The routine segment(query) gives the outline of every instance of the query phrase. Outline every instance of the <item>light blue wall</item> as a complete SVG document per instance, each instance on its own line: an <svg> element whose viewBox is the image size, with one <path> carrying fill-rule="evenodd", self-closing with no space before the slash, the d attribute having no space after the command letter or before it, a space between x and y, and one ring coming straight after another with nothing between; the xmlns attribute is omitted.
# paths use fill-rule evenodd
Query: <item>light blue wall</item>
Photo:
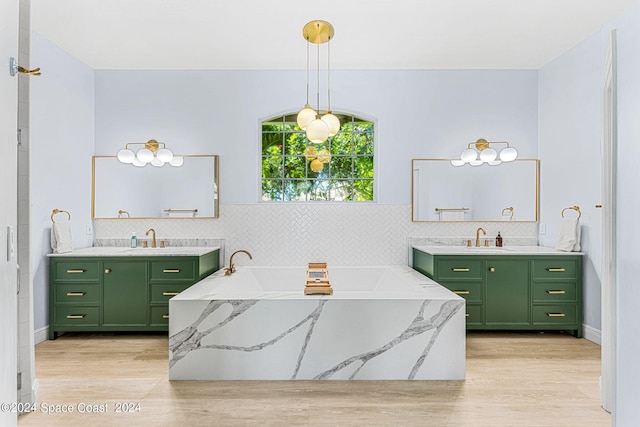
<svg viewBox="0 0 640 427"><path fill-rule="evenodd" d="M142 141L153 138L163 141L178 152L198 154L220 154L221 203L256 203L259 198L260 120L283 112L299 110L304 103L304 71L96 71L96 155L113 155L125 142ZM522 157L537 157L537 71L390 71L337 71L332 74L332 110L358 113L376 121L376 143L378 202L388 204L411 204L411 159L417 157L445 157L458 155L467 143L483 137L489 140L509 141L519 150Z"/></svg>
<svg viewBox="0 0 640 427"><path fill-rule="evenodd" d="M600 33L585 41L539 70L539 155L541 167L541 214L540 221L542 228L546 227L546 234L540 236L540 244L553 247L557 240L562 208L577 205L581 207L581 245L584 252L584 323L597 330L601 330L601 246L602 242L601 211L594 206L601 203L601 175L600 144L602 135L601 104L601 89L604 63ZM575 214L567 212L567 216Z"/></svg>
<svg viewBox="0 0 640 427"><path fill-rule="evenodd" d="M76 249L92 245L92 236L86 234L86 225L90 223L91 173L91 159L94 149L94 71L89 67L37 34L32 32L31 45L33 63L41 64L44 76L30 80L31 87L30 190L31 210L30 233L31 271L33 278L34 326L36 331L48 325L48 261L46 254L51 253L50 241L51 211L56 208L71 212L73 244ZM64 219L64 215L57 215L57 219Z"/></svg>

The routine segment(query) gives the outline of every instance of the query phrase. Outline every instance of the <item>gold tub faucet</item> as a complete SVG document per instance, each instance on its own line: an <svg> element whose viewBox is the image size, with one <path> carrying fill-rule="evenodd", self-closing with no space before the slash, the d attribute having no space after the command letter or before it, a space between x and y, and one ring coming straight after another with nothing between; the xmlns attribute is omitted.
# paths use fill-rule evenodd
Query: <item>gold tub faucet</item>
<svg viewBox="0 0 640 427"><path fill-rule="evenodd" d="M233 259L234 255L240 252L242 252L248 255L251 260L252 256L248 251L244 250L238 250L233 253L230 257L229 263L229 267L225 268L224 273L226 275L230 275L236 271L235 266L233 263Z"/></svg>
<svg viewBox="0 0 640 427"><path fill-rule="evenodd" d="M481 227L479 227L476 231L476 236L475 245L476 247L480 247L480 232L482 231L483 234L486 235L486 231Z"/></svg>

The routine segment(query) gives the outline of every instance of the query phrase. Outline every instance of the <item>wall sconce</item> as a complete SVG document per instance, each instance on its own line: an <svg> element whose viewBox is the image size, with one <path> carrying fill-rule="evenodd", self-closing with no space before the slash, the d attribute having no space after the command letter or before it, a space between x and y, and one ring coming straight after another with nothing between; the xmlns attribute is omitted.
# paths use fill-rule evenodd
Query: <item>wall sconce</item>
<svg viewBox="0 0 640 427"><path fill-rule="evenodd" d="M333 37L334 33L334 28L330 23L320 20L316 20L308 23L303 27L303 36L307 42L307 60L306 67L307 73L306 96L306 102L304 108L297 114L297 122L300 128L306 131L306 135L309 140L314 143L322 143L339 131L340 127L340 120L331 112L330 101L330 41ZM325 115L320 115L319 87L320 61L319 45L327 42L327 110ZM317 110L312 109L309 103L309 43L313 43L317 45Z"/></svg>
<svg viewBox="0 0 640 427"><path fill-rule="evenodd" d="M153 166L162 167L166 163L176 167L182 166L184 160L182 156L174 156L173 152L166 147L165 144L152 139L144 143L127 143L124 149L118 150L117 157L120 162L127 164L131 164L138 167L143 167L150 162ZM128 147L137 145L142 147L135 153Z"/></svg>
<svg viewBox="0 0 640 427"><path fill-rule="evenodd" d="M516 159L518 155L517 150L510 146L508 142L489 142L484 139L479 139L475 142L469 143L467 149L461 152L460 159L452 159L450 163L454 166L462 166L468 163L472 166L477 166L486 163L490 165L498 165L504 162L510 162ZM491 145L502 144L507 146L501 150L499 154Z"/></svg>

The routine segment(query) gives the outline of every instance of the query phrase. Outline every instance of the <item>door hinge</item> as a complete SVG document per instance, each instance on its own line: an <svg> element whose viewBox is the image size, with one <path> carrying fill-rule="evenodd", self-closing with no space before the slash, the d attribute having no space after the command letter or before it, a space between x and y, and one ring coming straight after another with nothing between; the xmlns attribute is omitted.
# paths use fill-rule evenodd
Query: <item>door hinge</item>
<svg viewBox="0 0 640 427"><path fill-rule="evenodd" d="M21 146L22 144L22 138L21 133L22 131L19 127L17 130L17 142L18 146Z"/></svg>
<svg viewBox="0 0 640 427"><path fill-rule="evenodd" d="M18 372L17 377L17 389L19 392L22 388L22 373L20 372Z"/></svg>

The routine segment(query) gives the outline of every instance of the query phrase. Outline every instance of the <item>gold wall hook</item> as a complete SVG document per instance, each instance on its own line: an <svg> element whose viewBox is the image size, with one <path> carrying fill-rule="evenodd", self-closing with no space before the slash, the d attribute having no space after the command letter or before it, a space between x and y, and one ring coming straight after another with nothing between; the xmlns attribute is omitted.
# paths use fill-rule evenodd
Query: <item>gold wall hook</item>
<svg viewBox="0 0 640 427"><path fill-rule="evenodd" d="M41 72L39 67L34 69L30 70L19 65L18 64L16 59L10 56L9 61L9 71L11 76L14 76L19 73L27 74L29 75L40 76Z"/></svg>

